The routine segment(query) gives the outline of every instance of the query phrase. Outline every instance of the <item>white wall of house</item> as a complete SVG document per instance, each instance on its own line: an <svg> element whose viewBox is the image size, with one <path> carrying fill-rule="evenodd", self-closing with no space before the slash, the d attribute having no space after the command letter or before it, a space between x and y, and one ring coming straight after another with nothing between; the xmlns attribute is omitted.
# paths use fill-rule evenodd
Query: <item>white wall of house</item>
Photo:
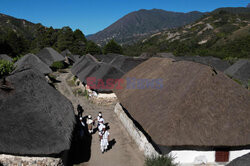
<svg viewBox="0 0 250 166"><path fill-rule="evenodd" d="M176 163L180 163L180 165L197 164L201 164L202 160L205 163L215 163L215 151L201 151L187 150L184 150L180 151L172 151L171 150L170 155L176 159L174 160ZM250 150L240 150L238 151L230 151L229 156L229 162L248 153L250 153Z"/></svg>

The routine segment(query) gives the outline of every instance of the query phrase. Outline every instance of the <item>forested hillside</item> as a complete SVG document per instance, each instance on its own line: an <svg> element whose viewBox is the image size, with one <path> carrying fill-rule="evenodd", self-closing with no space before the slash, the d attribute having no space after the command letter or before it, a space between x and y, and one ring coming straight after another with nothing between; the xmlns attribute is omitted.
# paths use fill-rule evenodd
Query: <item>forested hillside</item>
<svg viewBox="0 0 250 166"><path fill-rule="evenodd" d="M62 51L68 48L73 54L77 54L81 55L85 54L88 50L94 53L100 52L100 49L95 43L87 41L84 34L78 29L74 31L69 27L64 27L61 29L55 29L46 27L40 24L35 24L25 20L21 19L17 19L13 17L2 14L0 14L0 53L4 53L14 57L18 56L23 55L30 52L35 53L41 49L45 47L52 47L58 51Z"/></svg>
<svg viewBox="0 0 250 166"><path fill-rule="evenodd" d="M250 8L222 8L214 11L204 16L196 22L192 24L187 25L181 28L170 30L164 31L154 34L150 37L133 45L124 47L125 51L124 50L125 54L132 56L137 56L144 52L152 53L161 52L172 52L178 56L189 55L212 56L218 57L223 59L246 58L250 58Z"/></svg>

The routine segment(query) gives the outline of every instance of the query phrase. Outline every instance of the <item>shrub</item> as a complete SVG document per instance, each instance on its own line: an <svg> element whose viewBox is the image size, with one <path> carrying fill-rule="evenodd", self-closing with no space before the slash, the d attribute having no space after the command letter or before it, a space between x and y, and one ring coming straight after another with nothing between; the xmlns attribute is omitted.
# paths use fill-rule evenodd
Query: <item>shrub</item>
<svg viewBox="0 0 250 166"><path fill-rule="evenodd" d="M143 165L148 166L176 166L178 165L173 162L173 160L174 158L170 156L157 156L159 157L154 156L152 157L147 157L145 161L145 164Z"/></svg>
<svg viewBox="0 0 250 166"><path fill-rule="evenodd" d="M0 60L0 78L8 75L12 72L15 68L13 63L5 60Z"/></svg>
<svg viewBox="0 0 250 166"><path fill-rule="evenodd" d="M56 70L59 69L63 69L65 66L63 62L59 61L58 62L54 62L51 66L51 68Z"/></svg>

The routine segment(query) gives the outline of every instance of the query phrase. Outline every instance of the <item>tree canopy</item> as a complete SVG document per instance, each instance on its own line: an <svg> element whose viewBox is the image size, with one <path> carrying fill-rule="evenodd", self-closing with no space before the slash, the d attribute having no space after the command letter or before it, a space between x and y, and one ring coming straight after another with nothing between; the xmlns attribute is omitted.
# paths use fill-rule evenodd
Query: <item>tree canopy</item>
<svg viewBox="0 0 250 166"><path fill-rule="evenodd" d="M111 40L104 46L103 50L104 54L113 53L122 54L123 52L122 48L119 44L114 41L116 40L111 39L113 40Z"/></svg>

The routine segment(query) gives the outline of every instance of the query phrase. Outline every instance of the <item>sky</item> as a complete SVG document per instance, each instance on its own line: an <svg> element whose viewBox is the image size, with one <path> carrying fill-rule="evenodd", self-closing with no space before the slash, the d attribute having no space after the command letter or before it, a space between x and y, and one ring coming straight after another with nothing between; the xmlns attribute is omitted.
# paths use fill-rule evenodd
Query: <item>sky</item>
<svg viewBox="0 0 250 166"><path fill-rule="evenodd" d="M40 23L45 26L49 27L51 26L54 28L60 28L64 26L70 26L73 30L78 29L82 30L85 35L92 34L104 29L122 17L131 12L136 11L142 9L163 9L168 11L185 12L195 11L208 12L220 7L246 7L250 0L0 0L0 13L1 13L15 17L25 19L34 23Z"/></svg>

